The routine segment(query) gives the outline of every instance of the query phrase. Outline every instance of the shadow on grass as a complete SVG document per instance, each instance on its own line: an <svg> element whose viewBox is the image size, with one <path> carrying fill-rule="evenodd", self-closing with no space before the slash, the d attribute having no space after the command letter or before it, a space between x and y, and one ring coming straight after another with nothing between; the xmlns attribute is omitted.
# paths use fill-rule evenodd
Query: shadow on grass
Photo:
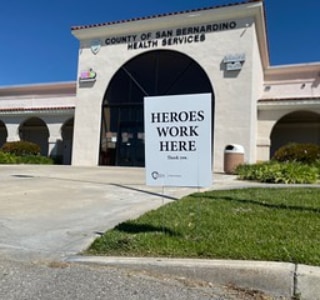
<svg viewBox="0 0 320 300"><path fill-rule="evenodd" d="M300 206L296 206L284 204L273 204L264 202L256 201L258 200L241 199L237 199L232 197L210 196L205 196L205 198L213 200L222 200L239 203L242 204L251 204L268 208L274 209L278 209L294 211L299 211L301 212L306 211L316 213L320 213L320 208L316 208ZM196 195L191 195L191 197L198 198L200 197Z"/></svg>
<svg viewBox="0 0 320 300"><path fill-rule="evenodd" d="M160 227L147 224L137 224L127 223L125 222L118 225L114 228L115 230L131 234L144 233L152 233L150 232L158 233L162 233L171 236L179 236L180 234L166 227Z"/></svg>

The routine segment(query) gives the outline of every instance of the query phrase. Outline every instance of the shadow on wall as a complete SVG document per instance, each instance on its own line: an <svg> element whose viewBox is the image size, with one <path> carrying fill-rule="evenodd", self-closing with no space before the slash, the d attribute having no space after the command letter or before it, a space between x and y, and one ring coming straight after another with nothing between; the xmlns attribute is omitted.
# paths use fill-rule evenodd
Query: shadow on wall
<svg viewBox="0 0 320 300"><path fill-rule="evenodd" d="M320 72L319 72L317 77L315 79L311 86L313 88L317 88L319 86L320 82Z"/></svg>
<svg viewBox="0 0 320 300"><path fill-rule="evenodd" d="M62 140L57 140L54 146L51 150L49 154L49 156L54 162L56 164L62 165L63 163L63 145Z"/></svg>

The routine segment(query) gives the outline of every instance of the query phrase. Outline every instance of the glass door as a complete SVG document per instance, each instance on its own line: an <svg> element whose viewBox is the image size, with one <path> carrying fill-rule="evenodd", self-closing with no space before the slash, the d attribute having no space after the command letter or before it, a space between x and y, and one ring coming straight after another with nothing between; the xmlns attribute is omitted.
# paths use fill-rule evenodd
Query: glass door
<svg viewBox="0 0 320 300"><path fill-rule="evenodd" d="M119 126L116 149L117 149L116 161L116 165L121 166L145 166L144 139L144 130L142 122L122 122Z"/></svg>

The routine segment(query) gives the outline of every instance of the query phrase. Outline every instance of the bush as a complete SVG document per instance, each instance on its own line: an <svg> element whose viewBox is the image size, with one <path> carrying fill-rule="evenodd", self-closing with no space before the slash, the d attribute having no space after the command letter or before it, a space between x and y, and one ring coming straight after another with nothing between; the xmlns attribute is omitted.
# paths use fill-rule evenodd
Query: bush
<svg viewBox="0 0 320 300"><path fill-rule="evenodd" d="M26 141L16 141L14 142L8 142L3 145L2 148L1 148L3 152L8 152L6 153L14 154L18 156L33 155L40 155L40 146L34 143Z"/></svg>
<svg viewBox="0 0 320 300"><path fill-rule="evenodd" d="M320 159L318 160L312 164L315 168L317 168L319 176L320 178Z"/></svg>
<svg viewBox="0 0 320 300"><path fill-rule="evenodd" d="M48 157L42 156L26 155L28 156L21 156L17 158L19 158L17 163L22 164L43 164L50 165L54 164L54 160Z"/></svg>
<svg viewBox="0 0 320 300"><path fill-rule="evenodd" d="M320 176L319 162L318 166L305 164L298 162L283 163L274 161L270 161L272 162L268 162L250 165L247 164L238 166L235 171L238 175L240 179L247 180L251 180L268 183L274 183L297 184L309 184L316 183Z"/></svg>
<svg viewBox="0 0 320 300"><path fill-rule="evenodd" d="M17 157L15 155L1 151L0 152L0 164L16 164L17 162Z"/></svg>
<svg viewBox="0 0 320 300"><path fill-rule="evenodd" d="M3 145L0 151L0 164L52 164L54 163L53 159L40 155L40 146L34 143L26 141L18 141L14 142L8 142Z"/></svg>
<svg viewBox="0 0 320 300"><path fill-rule="evenodd" d="M319 145L311 144L288 144L278 149L275 153L272 159L273 159L280 162L294 162L292 161L300 162L306 164L310 164L314 163L318 160L320 160L320 147Z"/></svg>
<svg viewBox="0 0 320 300"><path fill-rule="evenodd" d="M38 155L30 155L18 156L14 154L7 153L0 150L0 164L52 164L55 162L50 158Z"/></svg>

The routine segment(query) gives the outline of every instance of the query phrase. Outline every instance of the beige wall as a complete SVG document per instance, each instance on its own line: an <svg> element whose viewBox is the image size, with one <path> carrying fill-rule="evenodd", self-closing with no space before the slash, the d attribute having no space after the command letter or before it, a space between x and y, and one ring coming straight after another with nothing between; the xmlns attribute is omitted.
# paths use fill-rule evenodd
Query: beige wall
<svg viewBox="0 0 320 300"><path fill-rule="evenodd" d="M320 114L320 63L314 63L310 64L292 65L278 67L268 68L265 72L264 90L258 106L258 142L257 146L258 150L257 160L265 161L270 159L271 136L272 131L281 119L290 113L303 111ZM302 120L290 128L290 130L284 130L282 134L278 130L279 136L274 139L272 148L276 148L289 140L302 141L307 140L320 144L319 132L319 122L312 125L303 124Z"/></svg>
<svg viewBox="0 0 320 300"><path fill-rule="evenodd" d="M268 68L265 72L264 92L261 99L266 99L301 98L316 97L320 97L320 63L312 63L310 64L296 65L292 65L277 67Z"/></svg>
<svg viewBox="0 0 320 300"><path fill-rule="evenodd" d="M287 125L283 125L278 128L278 135L273 142L274 144L272 148L274 149L288 142L306 142L320 144L320 121L319 123L320 115L320 99L304 101L290 100L292 101L277 101L276 103L259 106L258 117L258 144L258 152L257 161L265 161L270 159L271 135L275 127L281 119L292 113L299 112L308 112L311 114L318 114L319 116L318 120L307 124L303 119L297 120L295 124Z"/></svg>
<svg viewBox="0 0 320 300"><path fill-rule="evenodd" d="M156 48L139 50L128 50L126 44L107 46L102 46L100 51L96 54L92 53L90 47L90 39L81 40L80 48L78 74L83 70L92 68L97 74L97 79L94 84L83 86L78 84L77 95L77 105L75 115L75 131L73 161L73 165L97 165L99 150L101 118L101 110L104 94L112 77L122 65L132 58L146 51L164 49L178 51L190 57L198 63L207 74L211 82L215 95L214 138L214 157L213 164L216 171L223 170L224 147L231 143L242 144L246 150L246 161L255 161L256 128L256 99L260 92L259 88L253 88L253 86L262 86L262 77L260 57L258 51L255 27L252 17L239 19L231 19L237 22L237 29L207 33L203 42L164 47L160 46ZM247 56L241 71L225 71L223 60L226 55L243 53ZM172 17L165 25L169 28L176 28L176 26L170 27L170 22L174 23L176 18ZM154 28L159 20L153 20L149 22ZM100 37L103 42L106 38L108 30L105 35ZM216 22L214 18L203 24ZM148 31L149 26L146 22L144 31ZM159 23L157 31L165 26ZM140 35L143 31L134 34ZM112 36L118 36L114 32ZM258 72L257 76L253 75Z"/></svg>
<svg viewBox="0 0 320 300"><path fill-rule="evenodd" d="M31 141L35 142L41 146L41 154L54 157L62 156L61 144L63 139L61 133L61 129L64 123L69 120L74 118L74 108L76 105L76 84L73 82L61 82L63 83L38 84L8 87L0 88L0 120L4 123L0 131L0 143L14 141L18 141L22 138ZM38 120L37 126L25 126L24 124L32 120Z"/></svg>

